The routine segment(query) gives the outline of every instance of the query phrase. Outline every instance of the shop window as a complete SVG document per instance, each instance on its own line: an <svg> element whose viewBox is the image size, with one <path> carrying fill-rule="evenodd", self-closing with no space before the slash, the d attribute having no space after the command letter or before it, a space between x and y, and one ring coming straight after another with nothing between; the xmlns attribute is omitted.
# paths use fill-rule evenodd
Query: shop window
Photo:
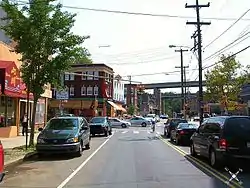
<svg viewBox="0 0 250 188"><path fill-rule="evenodd" d="M85 76L89 73L87 71L83 71L85 72L82 72L82 80L86 80L87 78L87 76Z"/></svg>
<svg viewBox="0 0 250 188"><path fill-rule="evenodd" d="M96 86L94 88L94 95L97 96L99 95L99 88L100 87Z"/></svg>
<svg viewBox="0 0 250 188"><path fill-rule="evenodd" d="M74 96L75 90L76 89L72 86L71 85L69 92L70 96Z"/></svg>
<svg viewBox="0 0 250 188"><path fill-rule="evenodd" d="M83 85L81 88L81 94L82 96L86 95L86 87Z"/></svg>
<svg viewBox="0 0 250 188"><path fill-rule="evenodd" d="M72 73L71 75L70 73L69 80L72 80L70 81L74 80L75 75L73 74L75 73Z"/></svg>
<svg viewBox="0 0 250 188"><path fill-rule="evenodd" d="M65 80L69 80L70 75L67 73L65 73L65 77L64 75Z"/></svg>
<svg viewBox="0 0 250 188"><path fill-rule="evenodd" d="M93 95L93 87L91 86L90 85L87 89L87 95L89 96Z"/></svg>
<svg viewBox="0 0 250 188"><path fill-rule="evenodd" d="M89 75L87 78L87 80L93 80L93 75L94 75L93 71L88 71L88 75Z"/></svg>
<svg viewBox="0 0 250 188"><path fill-rule="evenodd" d="M36 124L44 124L45 116L44 117L45 113L45 103L43 100L42 102L38 102L36 108L35 123Z"/></svg>
<svg viewBox="0 0 250 188"><path fill-rule="evenodd" d="M94 80L99 80L99 71L94 71Z"/></svg>
<svg viewBox="0 0 250 188"><path fill-rule="evenodd" d="M16 99L14 98L9 97L1 96L0 109L0 127L2 127L15 126L16 124Z"/></svg>

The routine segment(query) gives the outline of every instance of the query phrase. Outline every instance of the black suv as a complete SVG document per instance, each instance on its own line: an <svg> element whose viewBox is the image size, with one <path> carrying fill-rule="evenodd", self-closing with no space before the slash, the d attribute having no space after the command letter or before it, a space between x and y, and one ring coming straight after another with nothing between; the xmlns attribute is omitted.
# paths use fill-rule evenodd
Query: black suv
<svg viewBox="0 0 250 188"><path fill-rule="evenodd" d="M95 136L97 134L104 134L104 136L107 136L112 134L112 127L109 119L107 118L109 117L93 117L90 121L89 123L90 127L90 134L91 132L92 136Z"/></svg>
<svg viewBox="0 0 250 188"><path fill-rule="evenodd" d="M220 167L229 163L237 159L248 159L250 162L250 117L246 116L220 116L208 118L201 124L196 133L193 134L191 138L190 152L192 156L196 156L198 154L209 158L209 162L211 166L216 167Z"/></svg>
<svg viewBox="0 0 250 188"><path fill-rule="evenodd" d="M171 131L175 129L179 124L180 123L188 123L187 120L180 118L172 118L174 119L170 119L165 123L163 124L165 124L164 129L164 136L167 136L165 137L170 138L171 134Z"/></svg>

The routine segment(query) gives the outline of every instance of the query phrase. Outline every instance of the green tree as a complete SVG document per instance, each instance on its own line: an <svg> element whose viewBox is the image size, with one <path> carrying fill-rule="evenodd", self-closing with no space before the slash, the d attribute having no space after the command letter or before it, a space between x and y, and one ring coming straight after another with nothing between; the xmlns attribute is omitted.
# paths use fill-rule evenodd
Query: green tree
<svg viewBox="0 0 250 188"><path fill-rule="evenodd" d="M129 115L134 115L135 111L135 106L134 105L130 105L127 112L128 112Z"/></svg>
<svg viewBox="0 0 250 188"><path fill-rule="evenodd" d="M79 51L78 49L77 54L72 61L72 63L77 64L92 64L93 62L91 58L91 54L89 52L86 48L79 47ZM89 38L89 37L88 35L85 39Z"/></svg>
<svg viewBox="0 0 250 188"><path fill-rule="evenodd" d="M8 0L2 0L1 6L8 16L3 19L8 20L6 25L2 27L6 34L12 38L17 44L15 48L15 52L22 54L22 77L27 86L29 91L33 93L34 99L34 104L31 121L31 130L29 146L34 145L34 131L36 107L38 100L44 92L44 85L50 83L56 86L60 86L60 79L62 74L69 69L72 62L76 59L82 58L84 54L81 53L85 50L80 46L87 37L75 35L71 32L71 29L74 25L76 14L61 11L62 5L60 4L54 5L50 4L55 0L34 0L28 5L23 5L21 9L19 4L12 3Z"/></svg>
<svg viewBox="0 0 250 188"><path fill-rule="evenodd" d="M236 101L242 85L245 81L244 77L238 77L239 69L243 66L239 63L241 62L236 61L235 57L230 55L226 56L222 55L219 62L217 64L212 70L206 72L205 74L207 91L206 92L206 99L210 101L219 102L223 99L223 95L227 97L227 100Z"/></svg>
<svg viewBox="0 0 250 188"><path fill-rule="evenodd" d="M171 98L167 98L163 99L164 101L164 106L166 114L169 114L167 115L172 116L172 113L175 112L180 112L181 110L181 99L177 98L169 99ZM177 93L170 92L166 92L162 95L167 95L172 96L176 94Z"/></svg>

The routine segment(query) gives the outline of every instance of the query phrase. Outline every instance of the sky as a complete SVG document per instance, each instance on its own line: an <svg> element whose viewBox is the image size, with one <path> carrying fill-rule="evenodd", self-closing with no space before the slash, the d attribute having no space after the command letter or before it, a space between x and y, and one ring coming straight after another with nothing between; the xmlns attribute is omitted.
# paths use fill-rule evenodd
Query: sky
<svg viewBox="0 0 250 188"><path fill-rule="evenodd" d="M83 45L91 52L94 63L104 63L113 68L116 74L120 74L124 79L128 79L127 75L132 75L132 81L138 81L144 83L152 83L180 81L180 73L167 73L180 70L174 66L180 66L180 53L175 52L175 49L169 47L169 45L179 45L193 47L193 40L191 36L196 29L195 25L186 25L186 21L195 21L196 14L195 9L185 8L185 3L194 4L196 0L94 0L59 0L64 6L68 6L82 8L103 9L130 12L135 12L157 14L164 14L185 17L195 17L193 18L183 18L163 17L121 14L85 10L70 8L63 9L73 13L77 13L75 25L72 30L75 34L82 35L89 35L90 39L86 40ZM237 20L240 16L250 8L250 0L240 0L240 3L235 0L210 0L210 8L201 8L201 21L211 21L211 25L207 26L202 26L202 40L204 49L202 54L203 66L207 66L212 64L218 60L220 54L206 60L206 58L224 47L242 35L250 31L250 11L236 24L221 37L217 40L207 47L206 46ZM198 73L198 65L197 56L189 51L184 53L184 65L190 67L187 70L187 80L193 80L197 79ZM236 52L247 46L250 41L249 37L247 39L225 51L224 54ZM250 49L237 55L237 59L244 65L248 64L249 53ZM235 18L230 20L206 19L207 18ZM180 93L180 89L166 89L165 91L171 91ZM207 0L200 0L200 4L208 4ZM190 88L190 92L196 92L199 88ZM250 36L249 34L242 38L243 39ZM108 47L99 47L101 46L110 46ZM150 74L143 76L141 74Z"/></svg>

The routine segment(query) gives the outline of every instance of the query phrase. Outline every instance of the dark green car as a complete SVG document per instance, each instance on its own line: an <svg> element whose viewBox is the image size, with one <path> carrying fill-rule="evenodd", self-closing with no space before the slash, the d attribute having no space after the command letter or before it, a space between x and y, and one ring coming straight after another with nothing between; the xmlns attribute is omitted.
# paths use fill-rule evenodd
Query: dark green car
<svg viewBox="0 0 250 188"><path fill-rule="evenodd" d="M82 156L83 148L88 149L90 148L90 130L89 125L85 118L81 117L72 117L66 116L68 117L56 117L51 119L47 124L44 129L39 128L40 133L37 139L37 143L36 148L38 154L51 153L51 154L56 153L72 153L78 156Z"/></svg>
<svg viewBox="0 0 250 188"><path fill-rule="evenodd" d="M94 137L97 134L104 134L104 136L107 136L112 134L112 129L111 124L108 118L109 117L95 117L91 119L89 123L90 127L90 132Z"/></svg>

